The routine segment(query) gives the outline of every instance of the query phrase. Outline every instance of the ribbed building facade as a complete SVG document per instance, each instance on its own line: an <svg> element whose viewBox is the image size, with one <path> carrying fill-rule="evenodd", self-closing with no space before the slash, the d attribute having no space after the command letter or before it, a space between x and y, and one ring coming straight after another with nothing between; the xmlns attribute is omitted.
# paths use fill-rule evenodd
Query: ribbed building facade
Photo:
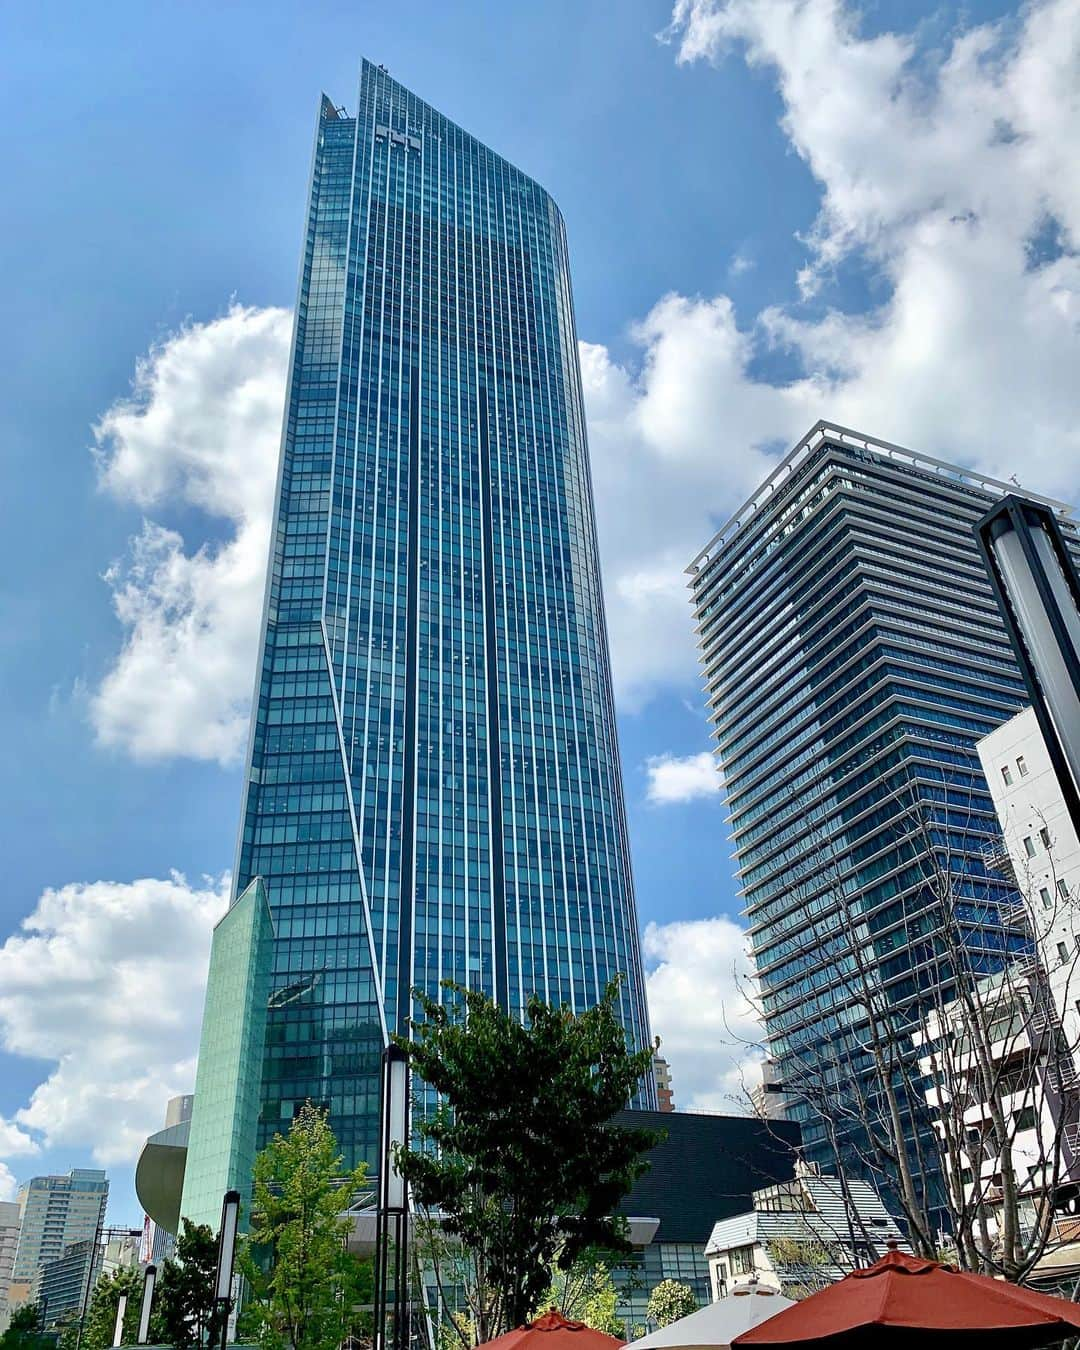
<svg viewBox="0 0 1080 1350"><path fill-rule="evenodd" d="M273 963L259 1129L262 1142L308 1098L326 1105L348 1160L374 1157L378 1056L387 1032L404 1028L415 985L435 994L444 979L483 990L517 1013L532 993L580 1010L597 1002L611 976L622 974L621 1015L635 1046L649 1042L601 591L565 230L560 213L544 189L368 62L363 63L355 116L323 99L318 119L285 424L266 610L236 878L237 893L261 876L274 920Z"/></svg>
<svg viewBox="0 0 1080 1350"><path fill-rule="evenodd" d="M802 1124L807 1158L836 1167L820 1113L799 1089L808 1085L839 1103L868 1066L865 989L889 1012L892 1031L913 1025L933 986L949 985L958 972L940 933L948 921L972 971L994 970L1007 952L1024 947L1007 882L987 869L983 853L997 836L996 817L974 744L1027 700L976 546L972 525L1009 486L844 429L819 423L692 563L690 574L709 709L723 767L731 827L771 1053L789 1111ZM836 1110L858 1166L855 1115ZM910 1119L911 1137L926 1136L927 1121Z"/></svg>

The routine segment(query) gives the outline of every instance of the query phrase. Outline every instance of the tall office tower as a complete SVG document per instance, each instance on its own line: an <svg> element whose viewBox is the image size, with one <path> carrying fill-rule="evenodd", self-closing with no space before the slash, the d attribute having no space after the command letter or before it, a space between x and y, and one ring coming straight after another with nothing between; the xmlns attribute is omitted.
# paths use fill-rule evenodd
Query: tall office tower
<svg viewBox="0 0 1080 1350"><path fill-rule="evenodd" d="M0 1202L0 1333L6 1330L9 1321L8 1294L13 1272L20 1225L19 1205L14 1202Z"/></svg>
<svg viewBox="0 0 1080 1350"><path fill-rule="evenodd" d="M256 876L264 881L274 929L259 1132L262 1143L308 1098L327 1105L346 1159L375 1158L378 1058L387 1031L403 1029L414 985L436 994L443 979L484 991L518 1013L532 993L582 1009L597 1002L609 978L622 974L621 1015L633 1044L649 1042L599 571L565 232L560 212L543 188L366 61L362 66L355 117L321 100L288 386L263 635L235 879L238 897Z"/></svg>
<svg viewBox="0 0 1080 1350"><path fill-rule="evenodd" d="M994 810L975 744L1027 700L977 547L972 525L1010 486L838 427L819 423L696 558L689 569L709 707L722 762L732 829L769 1043L790 1115L802 1123L808 1159L835 1168L819 1113L799 1089L851 1094L867 1066L866 989L901 1031L916 1020L933 984L951 980L951 960L940 941L944 905L950 903L963 965L986 972L1026 940L1010 923L1008 883L986 871L983 853L998 835ZM908 1095L911 1138L926 1132L917 1084Z"/></svg>
<svg viewBox="0 0 1080 1350"><path fill-rule="evenodd" d="M19 1189L20 1229L12 1276L12 1286L19 1289L18 1301L23 1302L31 1292L38 1274L45 1264L62 1256L67 1246L84 1241L95 1243L104 1221L109 1185L105 1171L75 1168L69 1174L35 1177Z"/></svg>

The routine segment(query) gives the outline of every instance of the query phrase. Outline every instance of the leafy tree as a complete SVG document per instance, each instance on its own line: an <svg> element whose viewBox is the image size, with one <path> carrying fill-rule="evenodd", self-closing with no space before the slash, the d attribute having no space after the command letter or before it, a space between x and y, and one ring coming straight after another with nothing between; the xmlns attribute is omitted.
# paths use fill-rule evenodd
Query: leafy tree
<svg viewBox="0 0 1080 1350"><path fill-rule="evenodd" d="M629 1251L616 1207L648 1165L641 1156L663 1136L651 1130L614 1126L611 1117L628 1103L651 1064L652 1049L630 1051L616 1012L618 981L610 983L599 1005L580 1014L530 998L524 1024L479 992L447 984L454 998L444 1005L416 990L424 1020L412 1024L413 1039L396 1038L408 1055L414 1073L439 1095L439 1106L416 1126L421 1146L401 1151L400 1163L423 1219L417 1226L421 1253L434 1268L441 1293L449 1283L464 1287L476 1336L482 1341L530 1320L550 1283L552 1269L568 1270L589 1247ZM457 1268L449 1279L440 1278L438 1265L454 1249Z"/></svg>
<svg viewBox="0 0 1080 1350"><path fill-rule="evenodd" d="M539 1304L540 1308L557 1307L566 1317L579 1321L592 1328L623 1339L625 1332L624 1322L617 1315L618 1292L613 1280L610 1266L599 1253L586 1253L568 1270L560 1270L556 1264L550 1288Z"/></svg>
<svg viewBox="0 0 1080 1350"><path fill-rule="evenodd" d="M217 1262L217 1238L210 1225L196 1224L185 1218L176 1242L176 1259L168 1259L164 1262L155 1294L151 1336L155 1341L173 1346L177 1350L188 1350L208 1342L213 1345L220 1336L222 1318L229 1315L215 1306L214 1291Z"/></svg>
<svg viewBox="0 0 1080 1350"><path fill-rule="evenodd" d="M646 1310L648 1318L657 1324L658 1329L664 1327L696 1311L698 1306L694 1293L689 1285L675 1280L667 1279L657 1284L650 1293Z"/></svg>
<svg viewBox="0 0 1080 1350"><path fill-rule="evenodd" d="M287 1137L278 1134L256 1158L254 1169L254 1201L250 1233L241 1245L240 1266L252 1289L252 1300L241 1322L241 1335L254 1336L268 1350L334 1350L348 1339L367 1339L361 1305L371 1303L372 1279L370 1263L363 1262L347 1251L345 1243L352 1222L340 1213L364 1180L365 1166L343 1173L341 1156L325 1113L308 1102L297 1112Z"/></svg>
<svg viewBox="0 0 1080 1350"><path fill-rule="evenodd" d="M52 1345L52 1339L40 1333L41 1307L36 1303L22 1304L12 1311L8 1327L0 1336L0 1350L48 1350Z"/></svg>
<svg viewBox="0 0 1080 1350"><path fill-rule="evenodd" d="M136 1344L141 1303L143 1276L138 1268L124 1266L109 1275L100 1277L94 1287L84 1323L80 1350L105 1350L113 1345L116 1317L120 1296L127 1295L127 1302L122 1331L122 1343L128 1345Z"/></svg>

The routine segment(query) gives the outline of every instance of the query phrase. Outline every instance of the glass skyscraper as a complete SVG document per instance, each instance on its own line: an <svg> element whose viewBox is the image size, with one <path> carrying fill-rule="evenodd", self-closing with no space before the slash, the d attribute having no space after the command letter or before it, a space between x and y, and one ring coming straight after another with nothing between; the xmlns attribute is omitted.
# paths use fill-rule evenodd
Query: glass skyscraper
<svg viewBox="0 0 1080 1350"><path fill-rule="evenodd" d="M444 979L482 990L517 1013L531 994L581 1010L597 1002L609 978L622 973L621 1018L635 1046L649 1039L608 657L564 221L550 196L532 180L368 62L362 63L356 115L321 100L289 377L262 646L235 879L236 895L261 876L273 921L272 960L257 1143L284 1127L306 1098L327 1106L347 1161L376 1158L377 1061L387 1032L404 1028L415 985L435 995Z"/></svg>
<svg viewBox="0 0 1080 1350"><path fill-rule="evenodd" d="M869 988L900 1031L916 1023L934 985L963 977L941 936L946 897L969 970L991 970L1027 940L1016 926L1015 896L983 860L999 831L974 744L1026 703L1025 691L976 546L972 525L1010 486L847 430L819 423L693 562L689 570L709 707L722 761L732 830L770 1049L810 1159L834 1167L820 1112L797 1089L806 1083L843 1095L869 1067L864 989ZM907 1091L911 1137L927 1137L917 1082Z"/></svg>

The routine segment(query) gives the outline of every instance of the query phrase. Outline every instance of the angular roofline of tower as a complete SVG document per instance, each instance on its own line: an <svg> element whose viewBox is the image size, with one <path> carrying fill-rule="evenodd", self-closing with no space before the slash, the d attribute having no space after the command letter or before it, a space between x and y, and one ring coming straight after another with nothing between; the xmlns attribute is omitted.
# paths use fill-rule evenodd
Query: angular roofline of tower
<svg viewBox="0 0 1080 1350"><path fill-rule="evenodd" d="M824 440L853 444L917 466L942 472L942 476L1005 494L1015 493L1018 486L866 434L821 418L796 444L761 485L725 523L695 556L684 571L691 576L697 575L703 564L710 559L717 545L726 543L745 526L758 510ZM1074 508L1069 504L1022 488L1023 495L1050 507L1059 514L1070 517Z"/></svg>

